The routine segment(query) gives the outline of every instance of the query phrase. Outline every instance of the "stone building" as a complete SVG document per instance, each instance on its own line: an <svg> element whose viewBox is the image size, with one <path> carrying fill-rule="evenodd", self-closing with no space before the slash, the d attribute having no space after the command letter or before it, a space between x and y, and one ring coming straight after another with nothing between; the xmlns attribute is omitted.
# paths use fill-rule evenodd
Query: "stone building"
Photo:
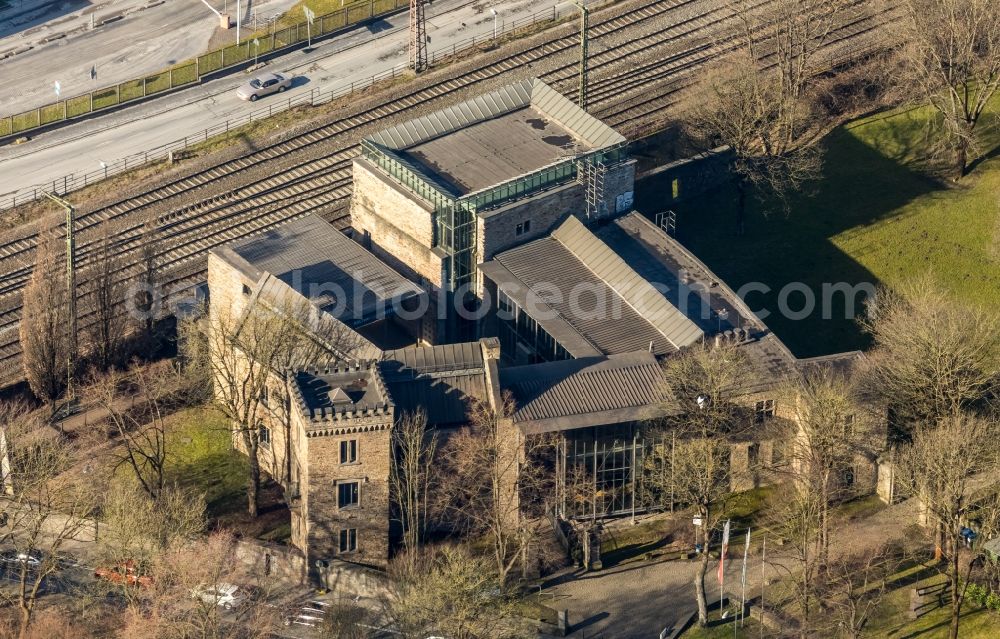
<svg viewBox="0 0 1000 639"><path fill-rule="evenodd" d="M211 306L242 314L254 305L294 295L342 324L351 337L350 348L331 347L321 363L274 371L260 420L263 467L284 487L292 518L292 541L321 580L338 564L387 565L398 531L394 528L390 484L393 427L409 413L425 412L429 428L445 433L467 426L473 401L498 407L510 396L515 410L503 420L513 455L526 438L542 435L556 439L557 509L565 517L615 517L651 507L642 477L644 457L653 445L649 422L676 415L680 408L667 396L662 361L698 345L739 348L753 364L755 373L736 398L753 426L744 437L729 442L734 492L776 481L772 470L788 463L782 442L774 439L771 421L795 421L795 398L780 396L779 389L814 368L850 368L859 353L799 361L725 283L662 229L631 209L634 171L622 137L538 80L527 80L369 136L354 164L354 193L351 210L355 241L313 215L213 252L208 259ZM842 477L863 492L875 489L877 457L861 455ZM473 322L461 321L453 306L454 301L486 311ZM583 478L588 500L567 499L570 484Z"/></svg>
<svg viewBox="0 0 1000 639"><path fill-rule="evenodd" d="M593 221L628 211L633 199L634 161L627 159L625 138L537 79L530 79L371 135L362 141L362 154L354 163L354 194L351 207L352 224L373 252L431 292L442 291L447 304L456 291L462 299L480 294L483 286L476 264L507 248L546 234L566 217L575 215ZM450 341L474 335L476 327L465 325L460 333L458 323L444 320L435 329Z"/></svg>

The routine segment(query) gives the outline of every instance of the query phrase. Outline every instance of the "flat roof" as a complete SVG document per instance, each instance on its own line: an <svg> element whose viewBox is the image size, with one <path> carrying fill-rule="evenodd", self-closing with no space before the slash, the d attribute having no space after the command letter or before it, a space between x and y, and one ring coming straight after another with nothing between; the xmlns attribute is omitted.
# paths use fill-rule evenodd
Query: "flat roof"
<svg viewBox="0 0 1000 639"><path fill-rule="evenodd" d="M305 415L311 419L329 418L341 414L356 414L371 411L385 411L393 404L386 391L379 372L372 362L354 367L318 367L297 371L295 375L295 387L298 391L300 404Z"/></svg>
<svg viewBox="0 0 1000 639"><path fill-rule="evenodd" d="M232 243L214 251L220 256L241 269L255 280L267 272L289 286L316 306L352 328L363 326L391 313L395 305L405 300L426 294L419 286L404 277L317 215L311 214L294 220L256 236Z"/></svg>
<svg viewBox="0 0 1000 639"><path fill-rule="evenodd" d="M570 157L593 150L593 147L534 106L529 105L465 127L445 135L406 148L399 153L422 166L451 188L457 197L507 181Z"/></svg>
<svg viewBox="0 0 1000 639"><path fill-rule="evenodd" d="M519 177L585 154L618 147L627 141L623 136L538 79L524 80L367 136L363 142L385 156L394 158L452 197L460 197L507 183Z"/></svg>

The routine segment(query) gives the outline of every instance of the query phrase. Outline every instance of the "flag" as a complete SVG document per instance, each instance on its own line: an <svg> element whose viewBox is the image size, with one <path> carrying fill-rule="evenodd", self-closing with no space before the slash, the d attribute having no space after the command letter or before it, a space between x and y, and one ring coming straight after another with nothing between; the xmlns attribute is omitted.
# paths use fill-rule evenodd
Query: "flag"
<svg viewBox="0 0 1000 639"><path fill-rule="evenodd" d="M728 551L728 547L730 532L730 522L728 519L724 526L721 552L720 553L720 558L718 570L718 580L721 586L724 582L724 566L726 555Z"/></svg>
<svg viewBox="0 0 1000 639"><path fill-rule="evenodd" d="M746 583L747 569L748 554L749 550L751 533L749 527L746 534L746 537L743 562L742 568L741 583L742 588L745 590Z"/></svg>
<svg viewBox="0 0 1000 639"><path fill-rule="evenodd" d="M744 554L741 577L741 601L740 614L744 615L745 606L747 570L748 556L750 543L751 533L750 529L748 527L746 535Z"/></svg>

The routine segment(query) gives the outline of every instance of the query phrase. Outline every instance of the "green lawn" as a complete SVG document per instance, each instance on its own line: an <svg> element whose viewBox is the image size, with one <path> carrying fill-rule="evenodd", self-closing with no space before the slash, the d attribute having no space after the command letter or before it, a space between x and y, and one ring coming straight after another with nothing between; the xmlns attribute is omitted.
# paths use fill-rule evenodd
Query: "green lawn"
<svg viewBox="0 0 1000 639"><path fill-rule="evenodd" d="M939 608L915 620L910 620L908 614L911 588L939 583L944 579L939 574L910 585L897 589L887 595L866 629L865 636L873 639L887 637L898 639L934 639L947 637L950 623L950 611L946 608ZM1000 616L967 603L963 608L962 619L959 627L961 639L991 639L1000 635Z"/></svg>
<svg viewBox="0 0 1000 639"><path fill-rule="evenodd" d="M258 518L252 519L247 515L247 486L249 469L247 459L232 449L230 432L225 418L217 411L207 408L191 408L170 416L168 426L168 458L167 480L204 491L210 528L221 527L231 529L241 536L285 543L290 537L290 515L283 503L282 492L278 485L263 478L259 501L260 509Z"/></svg>
<svg viewBox="0 0 1000 639"><path fill-rule="evenodd" d="M827 319L822 316L823 284L895 284L930 269L960 298L991 306L1000 303L1000 161L1000 116L992 112L984 119L984 149L992 153L957 188L922 173L916 160L930 113L925 109L875 115L839 128L827 137L824 178L810 188L810 195L793 198L788 216L775 202L762 204L750 198L745 236L735 236L734 192L726 186L676 205L678 238L734 289L754 281L770 287L770 292L747 294L746 299L752 309L772 312L765 321L800 358L865 347L868 343L852 317L862 310L859 303L850 314L842 294L832 295ZM779 291L791 282L803 282L815 293L816 310L803 319L788 319L778 314ZM638 184L637 209L649 212L661 210L671 184L654 179ZM802 309L801 293L788 295L788 307Z"/></svg>
<svg viewBox="0 0 1000 639"><path fill-rule="evenodd" d="M248 468L247 459L232 449L231 438L225 419L217 411L203 408L193 408L169 416L167 480L188 486L194 486L205 492L207 508L210 518L221 518L246 508L246 487Z"/></svg>

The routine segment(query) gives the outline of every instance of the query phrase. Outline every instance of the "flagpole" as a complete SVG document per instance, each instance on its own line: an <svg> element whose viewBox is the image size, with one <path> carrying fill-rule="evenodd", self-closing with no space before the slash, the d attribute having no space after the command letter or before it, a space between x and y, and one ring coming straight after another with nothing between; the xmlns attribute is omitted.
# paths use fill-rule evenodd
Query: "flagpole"
<svg viewBox="0 0 1000 639"><path fill-rule="evenodd" d="M762 558L761 569L762 579L761 600L760 604L761 612L760 635L761 639L763 639L763 632L764 596L766 583L765 574L764 576L765 568L766 544L766 534L765 534L762 541Z"/></svg>

